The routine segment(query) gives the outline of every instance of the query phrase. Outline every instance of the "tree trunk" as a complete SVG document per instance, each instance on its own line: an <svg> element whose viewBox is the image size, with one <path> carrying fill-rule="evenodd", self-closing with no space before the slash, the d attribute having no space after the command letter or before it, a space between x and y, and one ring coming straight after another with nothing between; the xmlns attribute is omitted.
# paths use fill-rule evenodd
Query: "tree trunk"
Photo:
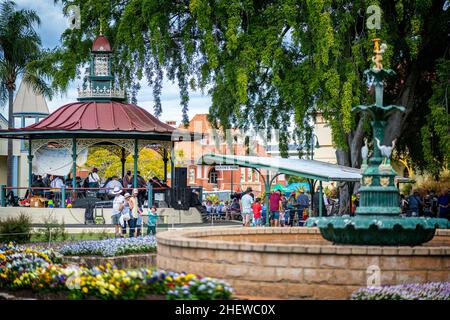
<svg viewBox="0 0 450 320"><path fill-rule="evenodd" d="M8 140L7 161L7 186L12 186L13 182L13 167L14 163L13 158L13 139L9 138ZM8 129L10 129L14 128L13 106L13 98L14 90L12 87L8 87L8 97L9 101L8 112Z"/></svg>
<svg viewBox="0 0 450 320"><path fill-rule="evenodd" d="M419 72L415 66L414 68L407 77L404 85L400 93L398 98L395 103L404 107L406 111L403 113L398 111L392 114L389 118L386 125L384 143L386 145L391 145L392 141L400 136L404 128L409 116L414 110L415 88L417 85L419 78Z"/></svg>
<svg viewBox="0 0 450 320"><path fill-rule="evenodd" d="M363 144L364 133L363 129L364 121L364 115L359 120L355 130L348 135L347 140L348 150L336 149L336 155L337 163L340 165L357 168L361 167L361 148ZM359 188L359 184L354 184L353 190L350 190L349 183L343 182L339 182L337 185L339 189L339 214L350 214L350 200L351 194L357 192L357 188Z"/></svg>

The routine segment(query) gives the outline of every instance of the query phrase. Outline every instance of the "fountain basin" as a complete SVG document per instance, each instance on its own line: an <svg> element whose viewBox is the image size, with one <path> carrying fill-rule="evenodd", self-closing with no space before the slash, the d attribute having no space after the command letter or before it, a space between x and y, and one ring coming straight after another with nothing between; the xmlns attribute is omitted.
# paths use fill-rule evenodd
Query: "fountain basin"
<svg viewBox="0 0 450 320"><path fill-rule="evenodd" d="M352 217L345 215L343 216L337 216L317 218L309 218L306 223L307 226L315 226L319 227L321 233L324 238L332 243L339 244L371 245L392 246L416 246L429 241L433 239L436 228L449 229L449 224L447 219L415 217L407 217L380 215L359 215Z"/></svg>
<svg viewBox="0 0 450 320"><path fill-rule="evenodd" d="M378 276L381 285L388 285L406 283L421 283L431 281L450 281L450 230L437 230L433 239L424 245L411 247L336 245L322 238L318 228L301 227L285 228L221 228L217 227L168 231L157 234L158 248L157 265L159 269L180 272L194 272L200 275L226 279L235 289L237 296L279 299L348 299L352 292L367 285L369 276L373 276L373 269L380 268Z"/></svg>

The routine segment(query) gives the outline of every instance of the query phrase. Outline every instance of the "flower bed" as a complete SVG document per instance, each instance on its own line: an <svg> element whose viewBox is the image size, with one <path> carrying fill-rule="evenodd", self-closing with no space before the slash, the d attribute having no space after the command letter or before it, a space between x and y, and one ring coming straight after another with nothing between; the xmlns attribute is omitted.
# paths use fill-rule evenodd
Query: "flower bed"
<svg viewBox="0 0 450 320"><path fill-rule="evenodd" d="M111 257L128 254L137 253L141 253L156 252L156 240L154 236L147 236L145 237L109 239L103 240L96 240L80 241L62 246L59 250L60 253L66 256L77 256L96 255L106 257Z"/></svg>
<svg viewBox="0 0 450 320"><path fill-rule="evenodd" d="M450 282L429 282L431 283L417 284L409 284L389 286L362 288L353 293L351 297L352 300L450 300Z"/></svg>
<svg viewBox="0 0 450 320"><path fill-rule="evenodd" d="M58 263L58 258L52 250L41 251L34 249L9 245L0 249L0 288L8 290L17 290L30 289L39 296L44 293L65 293L69 299L87 299L91 298L106 299L133 299L144 298L149 295L159 295L171 299L230 299L233 290L224 281L208 278L201 278L193 274L157 272L151 269L123 270L110 265L88 268L81 266L68 266Z"/></svg>

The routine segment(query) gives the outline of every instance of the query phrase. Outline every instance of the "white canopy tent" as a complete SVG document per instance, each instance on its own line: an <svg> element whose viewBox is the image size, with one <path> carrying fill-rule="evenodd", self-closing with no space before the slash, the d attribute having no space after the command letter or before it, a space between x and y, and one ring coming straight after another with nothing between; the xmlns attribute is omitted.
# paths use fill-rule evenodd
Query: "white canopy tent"
<svg viewBox="0 0 450 320"><path fill-rule="evenodd" d="M249 156L228 155L220 154L205 154L199 159L198 164L205 165L237 165L241 167L253 168L259 172L265 184L266 193L269 193L272 183L275 177L280 174L285 174L304 177L313 180L317 180L320 182L319 215L322 216L322 181L353 182L351 183L359 182L362 177L360 169L333 164L315 160L284 158ZM269 182L268 175L265 179L260 170L264 169L268 171L276 173ZM400 183L410 182L410 179L397 176L397 181Z"/></svg>

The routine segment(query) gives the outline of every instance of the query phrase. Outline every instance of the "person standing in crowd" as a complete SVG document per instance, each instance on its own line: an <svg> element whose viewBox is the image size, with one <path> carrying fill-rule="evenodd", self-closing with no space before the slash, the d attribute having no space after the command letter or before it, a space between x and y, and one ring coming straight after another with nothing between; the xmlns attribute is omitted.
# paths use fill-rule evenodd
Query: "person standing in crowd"
<svg viewBox="0 0 450 320"><path fill-rule="evenodd" d="M31 188L45 188L46 186L43 181L42 177L39 174L33 182L31 186L33 187ZM32 193L35 195L42 196L44 195L44 190L42 189L32 189Z"/></svg>
<svg viewBox="0 0 450 320"><path fill-rule="evenodd" d="M278 226L279 224L280 209L281 203L280 204L281 197L280 192L281 191L277 190L273 192L272 193L269 198L269 208L271 221L271 225L274 226Z"/></svg>
<svg viewBox="0 0 450 320"><path fill-rule="evenodd" d="M254 219L254 223L256 227L262 226L261 225L261 212L262 208L261 204L261 200L260 198L256 198L256 200L252 205L253 215Z"/></svg>
<svg viewBox="0 0 450 320"><path fill-rule="evenodd" d="M432 200L430 195L427 190L426 193L424 197L423 198L423 215L426 217L431 217L431 212Z"/></svg>
<svg viewBox="0 0 450 320"><path fill-rule="evenodd" d="M287 205L288 211L288 225L292 227L294 223L295 213L295 205L296 203L295 192L291 192L290 196L289 196Z"/></svg>
<svg viewBox="0 0 450 320"><path fill-rule="evenodd" d="M250 226L250 223L252 219L252 207L253 199L251 195L252 190L249 186L241 199L241 209L243 221L243 226Z"/></svg>
<svg viewBox="0 0 450 320"><path fill-rule="evenodd" d="M409 204L404 194L400 194L400 203L401 213L404 215L406 215L408 211L408 208Z"/></svg>
<svg viewBox="0 0 450 320"><path fill-rule="evenodd" d="M438 198L438 202L437 200L439 210L438 217L441 218L449 219L448 215L449 211L450 201L450 194L448 190L442 190L441 194Z"/></svg>
<svg viewBox="0 0 450 320"><path fill-rule="evenodd" d="M124 197L125 201L124 202L124 206L120 220L120 221L122 228L122 237L126 237L126 229L128 223L129 231L129 237L132 237L134 234L134 229L132 224L132 220L130 204L130 200L131 196L130 193L125 193Z"/></svg>
<svg viewBox="0 0 450 320"><path fill-rule="evenodd" d="M113 203L112 215L111 220L112 218L112 224L114 225L115 229L115 238L120 237L120 232L121 226L119 221L123 211L125 203L125 197L121 195L122 191L123 190L117 187L112 191L115 196Z"/></svg>
<svg viewBox="0 0 450 320"><path fill-rule="evenodd" d="M122 179L123 188L132 188L133 182L133 178L129 169L126 173L126 174Z"/></svg>
<svg viewBox="0 0 450 320"><path fill-rule="evenodd" d="M129 197L128 202L129 203L130 215L129 225L130 229L130 237L132 237L136 236L136 224L139 214L139 205L137 197L138 192L137 188L133 190L133 195ZM135 194L134 190L135 192L136 190L136 196Z"/></svg>
<svg viewBox="0 0 450 320"><path fill-rule="evenodd" d="M300 189L300 193L298 197L297 196L298 223L299 227L301 224L301 220L303 219L305 208L306 210L309 206L309 199L307 195L306 196L303 189Z"/></svg>
<svg viewBox="0 0 450 320"><path fill-rule="evenodd" d="M430 199L431 197L431 216L433 217L437 217L438 215L438 197L435 191L436 190L431 190Z"/></svg>
<svg viewBox="0 0 450 320"><path fill-rule="evenodd" d="M213 219L213 205L211 200L207 200L205 206L207 213L208 216L212 219Z"/></svg>
<svg viewBox="0 0 450 320"><path fill-rule="evenodd" d="M59 189L63 187L64 185L64 183L62 179L58 176L52 176L51 179L50 187L53 189Z"/></svg>
<svg viewBox="0 0 450 320"><path fill-rule="evenodd" d="M98 169L94 167L90 173L89 174L88 178L89 188L98 188L100 184L100 178L97 172L98 172Z"/></svg>
<svg viewBox="0 0 450 320"><path fill-rule="evenodd" d="M230 207L230 215L232 220L238 218L240 214L240 207L239 200L237 198L233 198L232 203Z"/></svg>
<svg viewBox="0 0 450 320"><path fill-rule="evenodd" d="M419 216L420 209L422 205L422 202L420 198L419 192L416 190L414 190L412 194L409 196L408 200L409 206L409 210L408 214L411 216L416 217L414 216Z"/></svg>
<svg viewBox="0 0 450 320"><path fill-rule="evenodd" d="M156 235L156 228L158 216L157 217L156 207L154 206L152 206L148 214L148 220L147 235Z"/></svg>
<svg viewBox="0 0 450 320"><path fill-rule="evenodd" d="M287 219L288 221L287 212L287 203L288 203L287 199L284 194L281 194L280 201L280 219L279 217L280 226L285 226Z"/></svg>
<svg viewBox="0 0 450 320"><path fill-rule="evenodd" d="M261 221L263 226L266 226L267 218L266 218L268 213L266 212L268 211L265 203L265 199L266 195L261 199Z"/></svg>
<svg viewBox="0 0 450 320"><path fill-rule="evenodd" d="M316 191L313 196L313 200L314 212L315 216L319 216L320 212L319 210L320 202L320 186L316 188ZM322 201L322 215L325 216L326 214L326 203L325 205L326 196L327 195L323 194ZM358 199L358 195L355 200L354 203L355 209L359 200Z"/></svg>
<svg viewBox="0 0 450 320"><path fill-rule="evenodd" d="M105 185L106 191L108 194L108 198L111 199L115 196L114 195L112 192L116 187L120 187L118 188L122 189L122 184L118 181L118 177L117 176L113 176Z"/></svg>
<svg viewBox="0 0 450 320"><path fill-rule="evenodd" d="M134 224L135 233L134 236L137 237L141 235L142 219L142 215L143 211L139 205L138 198L138 191L137 189L133 189L133 195L130 200L130 206L132 218L134 219L133 225Z"/></svg>

